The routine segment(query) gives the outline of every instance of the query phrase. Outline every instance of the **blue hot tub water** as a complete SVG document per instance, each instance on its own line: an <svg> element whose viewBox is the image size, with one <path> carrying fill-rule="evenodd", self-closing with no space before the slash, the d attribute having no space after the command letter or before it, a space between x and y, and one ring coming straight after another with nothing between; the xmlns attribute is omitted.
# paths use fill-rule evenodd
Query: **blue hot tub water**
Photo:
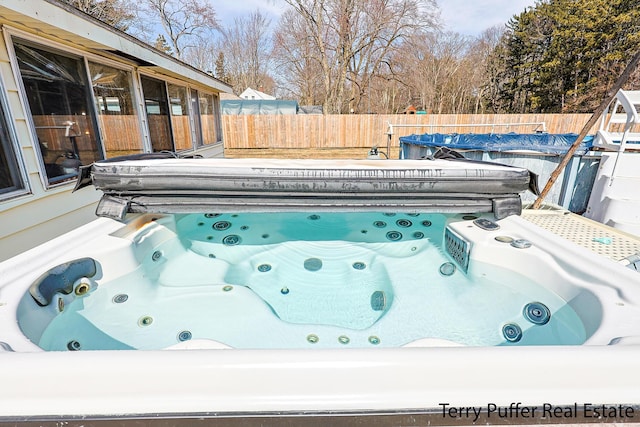
<svg viewBox="0 0 640 427"><path fill-rule="evenodd" d="M116 279L96 283L86 295L64 295L64 309L54 315L39 337L29 337L45 350L94 349L161 349L189 339L213 340L234 348L303 348L398 347L428 337L466 345L521 345L582 344L587 336L578 315L555 293L512 270L470 262L468 274L462 273L442 246L445 225L458 217L436 214L324 213L182 214L165 226L161 220L150 226L175 231L152 248L134 247L141 265ZM535 301L549 309L550 317L545 324L536 324L526 317L525 307ZM503 329L512 325L522 333L514 343L508 340Z"/></svg>

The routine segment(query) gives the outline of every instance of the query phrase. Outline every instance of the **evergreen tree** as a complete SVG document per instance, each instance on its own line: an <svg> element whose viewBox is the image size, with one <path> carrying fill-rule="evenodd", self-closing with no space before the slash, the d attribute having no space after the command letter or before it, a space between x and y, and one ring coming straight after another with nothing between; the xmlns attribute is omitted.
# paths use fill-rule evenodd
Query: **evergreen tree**
<svg viewBox="0 0 640 427"><path fill-rule="evenodd" d="M165 35L160 34L156 39L155 43L154 43L153 47L169 55L173 55L173 52L171 47L167 42L164 36Z"/></svg>
<svg viewBox="0 0 640 427"><path fill-rule="evenodd" d="M499 45L494 52L491 59L492 66L498 68L499 94L488 102L494 111L515 113L536 112L546 113L565 112L589 112L603 99L604 94L625 66L627 61L640 47L640 0L541 0L532 8L515 17L510 21Z"/></svg>
<svg viewBox="0 0 640 427"><path fill-rule="evenodd" d="M227 81L227 74L225 68L225 59L224 54L223 52L219 52L215 64L215 77L223 81Z"/></svg>

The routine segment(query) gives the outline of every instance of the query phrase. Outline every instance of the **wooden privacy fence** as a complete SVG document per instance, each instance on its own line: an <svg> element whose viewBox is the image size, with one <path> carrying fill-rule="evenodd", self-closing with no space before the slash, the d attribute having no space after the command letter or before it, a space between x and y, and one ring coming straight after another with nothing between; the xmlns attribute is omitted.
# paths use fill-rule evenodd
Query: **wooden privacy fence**
<svg viewBox="0 0 640 427"><path fill-rule="evenodd" d="M412 115L222 115L224 146L229 149L264 149L268 148L287 149L322 148L369 148L373 146L387 147L389 124L402 126L393 127L392 146L398 146L398 137L414 134L433 133L505 133L509 132L530 133L536 130L543 130L541 126L532 125L532 123L544 123L545 130L550 133L578 133L589 118L590 114L533 114L511 115L502 114L460 115L449 114L441 115ZM451 126L475 124L483 126ZM408 125L415 125L415 127L404 127Z"/></svg>

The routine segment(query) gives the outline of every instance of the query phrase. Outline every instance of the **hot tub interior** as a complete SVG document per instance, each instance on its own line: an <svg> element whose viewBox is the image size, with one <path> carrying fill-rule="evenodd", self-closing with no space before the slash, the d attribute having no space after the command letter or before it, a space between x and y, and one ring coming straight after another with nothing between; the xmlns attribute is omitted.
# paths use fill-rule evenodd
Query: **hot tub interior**
<svg viewBox="0 0 640 427"><path fill-rule="evenodd" d="M96 248L96 254L67 262L43 273L21 300L17 313L19 325L25 335L44 350L151 349L190 347L241 348L376 348L439 343L475 346L518 345L581 344L589 337L583 322L563 293L518 272L517 264L508 268L469 259L473 244L449 226L458 222L488 230L498 248L494 256L521 252L527 241L499 234L492 219L457 214L344 212L294 213L217 213L144 216L153 220L135 222L108 239L119 242L112 249Z"/></svg>

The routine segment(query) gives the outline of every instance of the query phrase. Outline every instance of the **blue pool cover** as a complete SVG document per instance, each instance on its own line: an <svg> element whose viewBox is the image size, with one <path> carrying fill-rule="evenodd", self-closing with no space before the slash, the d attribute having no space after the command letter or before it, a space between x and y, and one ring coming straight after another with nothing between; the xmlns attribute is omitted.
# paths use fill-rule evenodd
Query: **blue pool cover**
<svg viewBox="0 0 640 427"><path fill-rule="evenodd" d="M499 151L528 150L548 154L565 154L578 136L577 134L550 134L546 133L526 134L511 133L503 134L443 134L437 133L433 134L410 135L399 138L401 144L408 144L429 147L446 147L452 149L488 151ZM590 135L583 140L575 154L582 155L586 153L592 145L594 136Z"/></svg>

